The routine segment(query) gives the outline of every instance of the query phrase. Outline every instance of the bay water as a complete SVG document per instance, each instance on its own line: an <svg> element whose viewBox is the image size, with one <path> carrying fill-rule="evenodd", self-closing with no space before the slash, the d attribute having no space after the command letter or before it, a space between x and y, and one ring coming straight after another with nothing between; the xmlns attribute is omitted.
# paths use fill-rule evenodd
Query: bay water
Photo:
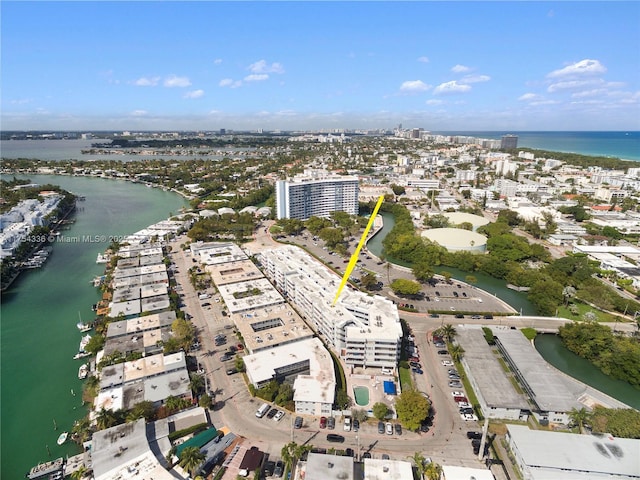
<svg viewBox="0 0 640 480"><path fill-rule="evenodd" d="M180 208L188 206L187 202L177 194L124 181L82 177L32 175L28 177L34 183L59 185L64 189L86 197L86 201L78 201L74 224L67 230L61 230L58 241L52 244L54 250L42 269L24 271L2 296L0 332L1 474L1 479L20 479L36 463L80 452L79 448L69 441L60 447L55 443L59 434L72 428L73 422L88 413L82 402L82 381L78 379L78 368L85 359L73 360L82 335L76 327L77 321L93 321L94 315L90 307L100 299L100 292L90 282L94 277L103 273L106 265L96 264L96 256L108 247L110 237L117 238L132 233L179 212Z"/></svg>

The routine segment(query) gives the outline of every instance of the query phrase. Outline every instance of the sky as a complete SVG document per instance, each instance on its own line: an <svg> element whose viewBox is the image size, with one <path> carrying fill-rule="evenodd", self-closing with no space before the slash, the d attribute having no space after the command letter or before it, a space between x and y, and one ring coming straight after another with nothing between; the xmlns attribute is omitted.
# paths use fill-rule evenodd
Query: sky
<svg viewBox="0 0 640 480"><path fill-rule="evenodd" d="M134 2L124 1L18 2L0 1L1 24L0 125L1 130L238 130L392 129L398 126L436 131L512 130L517 131L640 130L640 1L568 2L451 1L447 2L268 2Z"/></svg>

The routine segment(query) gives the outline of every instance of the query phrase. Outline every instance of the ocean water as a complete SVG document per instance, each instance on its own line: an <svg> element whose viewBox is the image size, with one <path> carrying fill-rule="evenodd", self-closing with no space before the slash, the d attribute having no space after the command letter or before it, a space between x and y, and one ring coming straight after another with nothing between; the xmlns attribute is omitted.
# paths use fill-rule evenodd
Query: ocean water
<svg viewBox="0 0 640 480"><path fill-rule="evenodd" d="M533 131L521 132L479 131L456 132L432 132L447 135L464 135L492 139L500 139L503 134L514 134L518 136L518 146L552 151L577 153L586 155L615 157L628 160L640 161L640 131L620 132L607 131L601 132L553 132ZM0 141L0 156L4 158L36 158L44 160L118 160L125 161L162 158L160 156L96 155L82 155L81 150L91 147L91 143L105 141L98 139L91 140L16 140ZM186 159L194 157L167 157L171 159Z"/></svg>
<svg viewBox="0 0 640 480"><path fill-rule="evenodd" d="M557 131L553 132L535 131L520 132L516 131L503 132L491 131L482 131L448 132L432 132L437 134L450 135L462 135L490 139L499 139L504 135L509 134L518 135L518 147L524 147L552 151L572 153L594 156L616 157L625 160L640 161L640 131L602 131L584 132Z"/></svg>
<svg viewBox="0 0 640 480"><path fill-rule="evenodd" d="M22 479L30 468L40 462L80 452L72 441L58 447L56 440L61 431L70 431L74 421L85 415L88 408L81 403L82 381L77 378L78 369L83 360L71 359L78 349L81 334L76 327L77 320L92 321L94 316L90 306L99 300L99 292L90 282L94 276L102 274L105 266L96 264L96 256L107 248L108 243L84 240L72 243L54 242L52 253L43 268L24 272L2 296L2 316L0 324L0 388L1 420L0 438L1 452L0 479ZM61 230L61 236L70 239L88 239L100 236L118 236L132 233L178 212L181 207L188 206L185 200L176 194L123 181L78 177L33 175L28 177L32 182L58 184L64 189L86 196L86 201L79 202L74 224L67 230Z"/></svg>

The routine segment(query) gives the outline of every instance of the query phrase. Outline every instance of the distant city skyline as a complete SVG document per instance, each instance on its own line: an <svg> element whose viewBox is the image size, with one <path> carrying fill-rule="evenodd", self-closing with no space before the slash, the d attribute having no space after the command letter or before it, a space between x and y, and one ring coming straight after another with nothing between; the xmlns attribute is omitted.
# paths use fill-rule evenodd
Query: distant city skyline
<svg viewBox="0 0 640 480"><path fill-rule="evenodd" d="M393 129L397 125L434 131L519 131L640 130L640 2L135 2L26 2L6 1L1 3L1 130L246 130Z"/></svg>

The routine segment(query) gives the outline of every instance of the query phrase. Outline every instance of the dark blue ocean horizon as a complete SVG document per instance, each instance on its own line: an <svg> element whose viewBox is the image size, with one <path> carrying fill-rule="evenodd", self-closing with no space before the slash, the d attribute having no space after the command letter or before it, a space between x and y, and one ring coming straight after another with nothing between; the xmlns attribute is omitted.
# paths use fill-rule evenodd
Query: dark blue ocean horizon
<svg viewBox="0 0 640 480"><path fill-rule="evenodd" d="M579 154L593 156L600 156L616 158L627 160L640 161L640 131L433 131L434 134L451 135L460 135L491 139L500 139L503 135L512 134L518 136L518 147Z"/></svg>

